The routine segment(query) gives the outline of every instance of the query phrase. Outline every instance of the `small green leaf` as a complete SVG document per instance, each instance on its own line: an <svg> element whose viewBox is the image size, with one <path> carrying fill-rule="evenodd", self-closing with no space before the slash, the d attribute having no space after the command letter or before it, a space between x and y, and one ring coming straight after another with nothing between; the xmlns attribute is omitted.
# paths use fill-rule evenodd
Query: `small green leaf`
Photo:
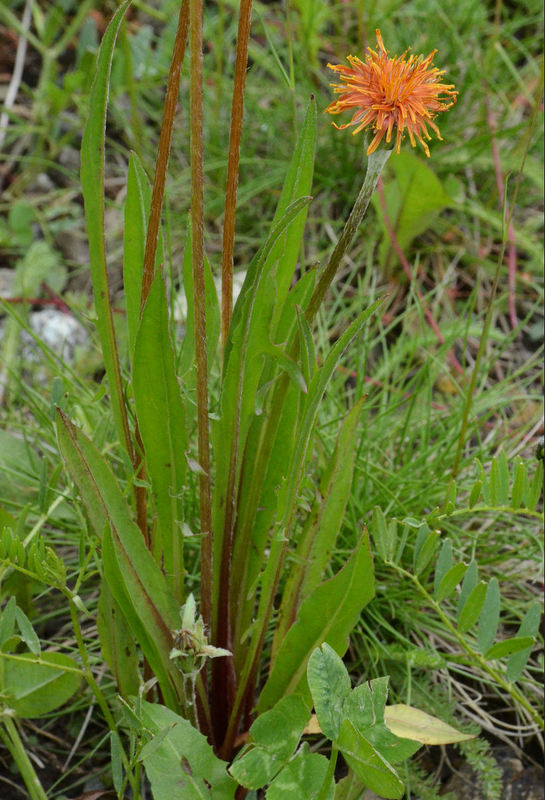
<svg viewBox="0 0 545 800"><path fill-rule="evenodd" d="M317 718L323 733L330 739L335 740L338 735L343 716L344 703L350 692L350 678L341 658L337 654L328 644L324 643L321 647L315 649L310 657L307 668L307 676Z"/></svg>
<svg viewBox="0 0 545 800"><path fill-rule="evenodd" d="M441 582L443 578L450 569L452 565L452 543L447 539L443 543L437 562L434 578L434 592L436 596Z"/></svg>
<svg viewBox="0 0 545 800"><path fill-rule="evenodd" d="M518 460L515 466L514 479L513 481L511 505L515 510L523 506L523 499L528 487L528 477L526 468L524 463L522 460Z"/></svg>
<svg viewBox="0 0 545 800"><path fill-rule="evenodd" d="M397 538L397 522L394 520L387 521L383 511L378 505L373 508L373 514L371 528L373 535L374 544L379 555L384 561L391 561L394 555Z"/></svg>
<svg viewBox="0 0 545 800"><path fill-rule="evenodd" d="M457 607L457 618L459 619L461 613L470 594L478 583L478 569L476 561L473 559L468 568L463 579L462 585Z"/></svg>
<svg viewBox="0 0 545 800"><path fill-rule="evenodd" d="M485 599L479 620L477 641L480 652L484 654L493 644L499 624L501 599L500 596L499 584L497 578L493 577L490 581L487 588Z"/></svg>
<svg viewBox="0 0 545 800"><path fill-rule="evenodd" d="M96 324L100 339L106 374L112 398L111 405L116 423L118 437L123 444L128 443L129 437L125 407L124 387L122 383L110 296L106 257L106 247L104 217L104 168L105 134L110 77L116 39L131 0L125 0L117 9L103 37L98 56L81 147L81 181L89 246L89 263L97 318Z"/></svg>
<svg viewBox="0 0 545 800"><path fill-rule="evenodd" d="M507 505L509 496L509 466L505 453L502 449L497 457L498 465L498 473L500 492L500 500L502 505Z"/></svg>
<svg viewBox="0 0 545 800"><path fill-rule="evenodd" d="M435 593L435 598L439 603L448 598L455 588L462 579L467 569L467 565L463 563L459 563L452 566L444 576L443 576Z"/></svg>
<svg viewBox="0 0 545 800"><path fill-rule="evenodd" d="M487 506L492 504L490 487L483 467L479 459L475 459L475 463L477 467L478 475L480 481L482 486L482 493L484 502Z"/></svg>
<svg viewBox="0 0 545 800"><path fill-rule="evenodd" d="M77 663L67 655L55 652L43 652L39 657L26 653L18 656L17 661L5 660L4 667L4 690L8 698L8 704L20 718L37 718L52 711L66 703L78 689L81 682L81 674Z"/></svg>
<svg viewBox="0 0 545 800"><path fill-rule="evenodd" d="M526 636L535 637L538 633L541 620L541 604L535 601L528 609L522 621L516 637L522 637ZM532 651L532 646L526 647L526 649L511 655L507 663L507 676L510 681L516 681L522 673L527 663Z"/></svg>
<svg viewBox="0 0 545 800"><path fill-rule="evenodd" d="M474 507L477 503L481 495L482 487L482 482L479 480L477 480L472 488L469 499L468 504L470 509Z"/></svg>
<svg viewBox="0 0 545 800"><path fill-rule="evenodd" d="M416 575L420 575L428 565L434 554L439 544L439 534L436 530L430 531L427 525L424 524L419 530L415 546L414 561L414 571Z"/></svg>
<svg viewBox="0 0 545 800"><path fill-rule="evenodd" d="M30 621L21 608L17 607L15 609L15 615L21 636L30 651L35 655L40 655L40 644L39 639Z"/></svg>
<svg viewBox="0 0 545 800"><path fill-rule="evenodd" d="M497 643L491 646L484 654L485 659L488 661L496 659L500 659L530 648L530 650L535 642L534 637L528 636L518 636Z"/></svg>
<svg viewBox="0 0 545 800"><path fill-rule="evenodd" d="M364 781L366 786L384 798L401 799L404 793L404 785L394 769L356 729L350 719L345 719L342 723L336 743L349 767Z"/></svg>
<svg viewBox="0 0 545 800"><path fill-rule="evenodd" d="M503 504L502 493L502 489L499 464L497 458L493 458L491 463L490 472L490 483L491 501L493 506L499 506Z"/></svg>
<svg viewBox="0 0 545 800"><path fill-rule="evenodd" d="M484 603L487 590L487 582L481 581L471 591L458 617L458 629L461 633L465 633L475 624L481 613Z"/></svg>
<svg viewBox="0 0 545 800"><path fill-rule="evenodd" d="M542 495L543 489L544 470L543 461L539 461L534 475L526 494L526 507L532 510L535 509Z"/></svg>
<svg viewBox="0 0 545 800"><path fill-rule="evenodd" d="M403 704L397 704L386 707L384 715L385 723L389 730L397 736L403 737L417 741L424 745L441 745L474 739L474 735L461 733L451 726L439 719L419 709Z"/></svg>

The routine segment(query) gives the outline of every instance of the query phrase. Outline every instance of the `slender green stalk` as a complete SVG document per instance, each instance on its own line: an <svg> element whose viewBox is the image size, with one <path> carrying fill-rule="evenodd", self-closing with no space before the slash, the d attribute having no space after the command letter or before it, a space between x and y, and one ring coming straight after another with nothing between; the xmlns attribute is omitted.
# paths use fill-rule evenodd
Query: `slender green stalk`
<svg viewBox="0 0 545 800"><path fill-rule="evenodd" d="M0 725L5 726L5 732L0 728L0 737L10 752L17 767L23 779L30 796L31 800L47 800L47 796L27 754L14 721L6 712L1 717Z"/></svg>
<svg viewBox="0 0 545 800"><path fill-rule="evenodd" d="M190 0L190 117L191 205L193 279L194 284L195 346L197 396L198 453L201 472L199 478L199 492L201 535L201 614L206 625L210 626L211 616L212 578L212 537L208 399L204 269L203 214L203 92L202 87L203 75L202 52L202 0Z"/></svg>
<svg viewBox="0 0 545 800"><path fill-rule="evenodd" d="M340 237L326 267L320 276L305 312L306 321L312 322L342 262L344 256L353 240L367 210L371 198L376 188L378 180L387 161L392 151L379 148L369 155L366 174L364 182Z"/></svg>
<svg viewBox="0 0 545 800"><path fill-rule="evenodd" d="M467 390L461 428L459 436L455 461L451 474L452 479L456 478L459 468L466 437L467 428L477 380L487 341L491 323L494 303L508 238L508 233L517 199L525 164L536 123L538 110L541 102L544 82L544 61L542 56L540 80L536 93L536 99L531 120L527 132L521 165L517 176L508 219L503 215L504 226L501 246L499 251L495 273L478 349L469 384Z"/></svg>
<svg viewBox="0 0 545 800"><path fill-rule="evenodd" d="M228 334L232 313L233 262L237 189L244 102L244 94L251 20L252 0L241 0L238 29L237 46L232 103L231 122L225 202L222 261L222 301L221 334L222 350L224 349Z"/></svg>
<svg viewBox="0 0 545 800"><path fill-rule="evenodd" d="M332 743L331 753L327 771L319 794L317 800L327 800L328 796L330 796L330 791L329 791L331 784L334 779L336 765L339 751L336 745Z"/></svg>

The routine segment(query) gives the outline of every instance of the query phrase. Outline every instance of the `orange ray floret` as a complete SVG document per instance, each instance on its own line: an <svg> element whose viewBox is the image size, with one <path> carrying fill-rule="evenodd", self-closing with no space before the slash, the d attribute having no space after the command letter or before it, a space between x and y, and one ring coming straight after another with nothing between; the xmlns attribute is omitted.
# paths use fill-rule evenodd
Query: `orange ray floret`
<svg viewBox="0 0 545 800"><path fill-rule="evenodd" d="M349 109L356 109L350 122L336 127L342 129L356 125L353 135L372 125L375 134L367 150L367 155L376 150L385 136L385 142L390 144L394 127L396 128L396 152L400 152L401 143L406 130L413 148L417 138L429 158L430 153L426 141L432 140L427 127L430 127L441 141L440 131L433 121L439 112L445 111L456 103L457 92L453 86L439 82L444 72L432 66L436 50L432 51L427 57L404 54L400 56L390 57L383 43L380 30L376 29L378 52L369 47L364 61L350 55L346 58L352 67L328 64L329 68L339 74L343 83L332 85L335 93L342 96L330 104L326 111L332 114L337 114Z"/></svg>

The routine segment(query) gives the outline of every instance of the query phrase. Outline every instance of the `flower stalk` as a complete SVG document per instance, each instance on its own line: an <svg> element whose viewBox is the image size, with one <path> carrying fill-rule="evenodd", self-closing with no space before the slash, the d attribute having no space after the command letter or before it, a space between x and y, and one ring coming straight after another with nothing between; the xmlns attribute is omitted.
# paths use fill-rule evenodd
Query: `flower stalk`
<svg viewBox="0 0 545 800"><path fill-rule="evenodd" d="M241 0L238 29L237 44L232 104L231 121L225 201L222 260L222 295L221 336L222 352L225 347L232 314L233 296L233 263L236 205L241 137L243 118L245 85L251 20L252 0Z"/></svg>
<svg viewBox="0 0 545 800"><path fill-rule="evenodd" d="M305 312L305 317L309 323L313 320L342 262L343 258L350 246L365 215L383 169L392 151L384 149L378 149L369 154L366 175L362 186L349 217L326 267L322 272Z"/></svg>
<svg viewBox="0 0 545 800"><path fill-rule="evenodd" d="M203 181L203 68L202 49L203 43L202 22L203 0L190 0L190 120L191 205L192 245L192 258L194 293L196 380L197 390L198 456L201 471L199 477L199 498L201 533L201 611L205 624L209 627L211 619L212 575L212 539L209 424L208 411L208 394L205 303L203 222L204 216Z"/></svg>

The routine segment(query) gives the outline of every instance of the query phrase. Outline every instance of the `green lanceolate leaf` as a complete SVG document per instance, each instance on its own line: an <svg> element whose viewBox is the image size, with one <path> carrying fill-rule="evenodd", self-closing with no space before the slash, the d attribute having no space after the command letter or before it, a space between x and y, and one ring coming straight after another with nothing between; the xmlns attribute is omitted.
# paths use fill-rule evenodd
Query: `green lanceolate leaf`
<svg viewBox="0 0 545 800"><path fill-rule="evenodd" d="M143 548L135 559L135 550L140 548L132 547L130 557L118 540L114 542L110 529L106 527L103 535L102 554L104 577L119 608L121 608L133 635L139 644L154 675L158 680L165 703L169 708L178 709L183 702L182 677L175 667L170 655L173 644L172 632L175 628L177 623L173 608L166 612L157 606L173 602L164 578L160 572L161 580L156 576L158 568L152 556L142 543ZM163 586L158 588L162 578Z"/></svg>
<svg viewBox="0 0 545 800"><path fill-rule="evenodd" d="M525 615L518 630L517 637L524 637L526 636L535 637L538 633L541 620L541 604L538 601L530 606ZM507 676L510 681L516 681L521 675L525 667L531 654L532 647L530 644L527 648L512 654L507 663Z"/></svg>
<svg viewBox="0 0 545 800"><path fill-rule="evenodd" d="M523 498L528 486L528 476L524 461L520 460L515 465L511 504L514 509L520 508L523 504Z"/></svg>
<svg viewBox="0 0 545 800"><path fill-rule="evenodd" d="M500 593L498 580L492 577L488 585L484 602L479 620L477 638L477 642L480 652L484 654L493 644L499 624L500 610Z"/></svg>
<svg viewBox="0 0 545 800"><path fill-rule="evenodd" d="M461 633L465 633L473 627L480 615L483 607L487 590L487 582L481 581L472 589L458 615L458 629Z"/></svg>
<svg viewBox="0 0 545 800"><path fill-rule="evenodd" d="M436 565L434 579L434 593L436 594L442 579L444 576L450 569L452 565L452 543L447 539L443 543Z"/></svg>
<svg viewBox="0 0 545 800"><path fill-rule="evenodd" d="M278 382L272 369L273 365L269 363L269 372L263 376L264 385L274 389L263 398L265 412L252 420L245 446L238 507L232 565L233 584L242 588L231 597L235 613L233 628L235 642L247 630L254 612L253 603L248 600L263 565L263 556L276 513L277 501L277 488L283 480L288 470L295 437L295 431L303 396L292 381L286 388L285 399L275 418L273 404ZM289 342L295 329L294 322L297 316L297 307L305 305L314 289L314 272L305 274L291 290L285 303L282 317L277 328L278 340ZM262 386L257 392L261 395L265 391Z"/></svg>
<svg viewBox="0 0 545 800"><path fill-rule="evenodd" d="M423 524L419 530L415 544L414 557L414 571L416 575L420 575L428 565L432 558L439 544L439 534L436 530L430 531L427 525Z"/></svg>
<svg viewBox="0 0 545 800"><path fill-rule="evenodd" d="M295 150L290 163L272 224L273 227L279 222L286 211L290 203L300 197L310 195L314 169L317 113L315 100L311 96ZM292 279L300 252L301 243L307 215L306 209L298 217L288 231L283 246L282 257L277 271L275 288L278 301L275 310L273 325L274 330L281 313Z"/></svg>
<svg viewBox="0 0 545 800"><path fill-rule="evenodd" d="M450 596L463 577L467 569L467 565L463 563L458 563L451 567L442 578L435 593L435 599L439 602L441 602Z"/></svg>
<svg viewBox="0 0 545 800"><path fill-rule="evenodd" d="M216 757L212 748L204 735L183 718L163 706L142 701L140 705L140 717L143 730L152 734L154 738L143 748L140 756L152 788L154 800L222 800L233 800L237 786L235 782L227 773L227 764Z"/></svg>
<svg viewBox="0 0 545 800"><path fill-rule="evenodd" d="M130 4L130 0L125 0L117 10L104 35L98 57L95 76L91 92L87 122L84 130L81 149L81 179L89 243L89 256L95 306L97 317L96 323L101 343L106 373L112 395L112 405L119 438L128 450L132 450L124 401L124 397L109 292L104 225L104 160L106 115L111 67L116 39L125 14Z"/></svg>
<svg viewBox="0 0 545 800"><path fill-rule="evenodd" d="M340 429L335 450L322 479L318 496L299 539L295 556L282 598L273 648L275 652L293 622L302 598L306 598L319 583L330 560L332 550L342 523L351 488L356 444L355 430L359 419L365 398L362 398L347 415Z"/></svg>
<svg viewBox="0 0 545 800"><path fill-rule="evenodd" d="M136 153L131 152L129 159L126 196L124 212L123 267L123 278L129 338L129 350L131 363L134 353L134 347L137 333L140 322L142 287L142 277L147 226L151 197L151 189L143 166ZM160 257L158 253L158 262Z"/></svg>
<svg viewBox="0 0 545 800"><path fill-rule="evenodd" d="M181 494L183 490L187 466L186 458L187 438L184 407L176 374L175 357L169 333L169 317L164 284L161 273L157 272L148 296L136 338L133 367L133 385L137 417L145 454L146 473L151 482L157 518L152 544L153 555L162 566L179 603L183 602L183 545L181 529L182 515Z"/></svg>
<svg viewBox="0 0 545 800"><path fill-rule="evenodd" d="M124 615L119 605L114 598L107 583L103 582L98 604L97 627L102 654L116 681L120 695L125 698L131 695L137 694L139 686L138 663L135 640Z"/></svg>
<svg viewBox="0 0 545 800"><path fill-rule="evenodd" d="M339 734L336 743L348 765L360 779L364 781L366 786L384 798L390 798L396 800L402 797L404 793L404 786L395 770L356 729L350 719L344 719L341 725Z"/></svg>
<svg viewBox="0 0 545 800"><path fill-rule="evenodd" d="M22 609L16 606L15 611L15 616L22 639L32 654L39 655L41 650L39 639L30 621Z"/></svg>
<svg viewBox="0 0 545 800"><path fill-rule="evenodd" d="M346 651L348 636L360 615L363 608L374 596L374 573L367 532L363 535L347 563L334 577L318 586L302 604L296 621L289 630L278 652L269 677L260 696L258 707L262 711L272 706L282 695L299 690L305 690L305 671L310 654L325 641L340 655Z"/></svg>
<svg viewBox="0 0 545 800"><path fill-rule="evenodd" d="M166 580L145 544L141 532L133 520L131 512L114 476L103 457L81 430L74 426L62 412L57 411L57 428L60 450L79 492L97 536L103 537L103 550L108 552L108 557L103 551L103 567L111 592L124 614L145 655L158 677L167 703L174 706L178 703L173 687L176 683L177 673L169 657L172 641L172 632L178 624L178 607Z"/></svg>
<svg viewBox="0 0 545 800"><path fill-rule="evenodd" d="M496 659L500 659L532 648L535 642L535 638L531 636L517 636L498 642L490 647L484 654L485 659L489 661Z"/></svg>
<svg viewBox="0 0 545 800"><path fill-rule="evenodd" d="M6 659L3 665L3 684L2 691L6 694L7 705L21 718L35 718L47 714L67 702L79 688L82 677L78 664L69 656L55 652L44 652L39 656L28 654L20 654L15 661Z"/></svg>
<svg viewBox="0 0 545 800"><path fill-rule="evenodd" d="M381 558L387 562L392 561L394 557L398 535L397 529L398 525L396 520L387 520L381 508L375 505L373 512L371 530L376 550Z"/></svg>
<svg viewBox="0 0 545 800"><path fill-rule="evenodd" d="M478 569L476 561L472 560L468 567L463 579L462 585L457 606L457 618L459 619L461 613L470 594L477 584L478 580Z"/></svg>
<svg viewBox="0 0 545 800"><path fill-rule="evenodd" d="M277 242L284 238L289 227L309 202L311 198L300 198L290 205L281 220L273 229L265 244L250 265L243 289L235 307L225 350L224 373L221 394L221 418L213 430L214 451L216 466L216 480L214 494L213 526L216 531L214 557L216 565L225 562L225 552L230 545L234 523L234 511L237 501L237 490L242 462L242 453L248 430L255 413L256 396L263 367L264 354L270 346L270 328L275 299L275 294L269 290L278 266L279 253L275 248ZM214 607L218 607L220 569L217 569L214 590Z"/></svg>

